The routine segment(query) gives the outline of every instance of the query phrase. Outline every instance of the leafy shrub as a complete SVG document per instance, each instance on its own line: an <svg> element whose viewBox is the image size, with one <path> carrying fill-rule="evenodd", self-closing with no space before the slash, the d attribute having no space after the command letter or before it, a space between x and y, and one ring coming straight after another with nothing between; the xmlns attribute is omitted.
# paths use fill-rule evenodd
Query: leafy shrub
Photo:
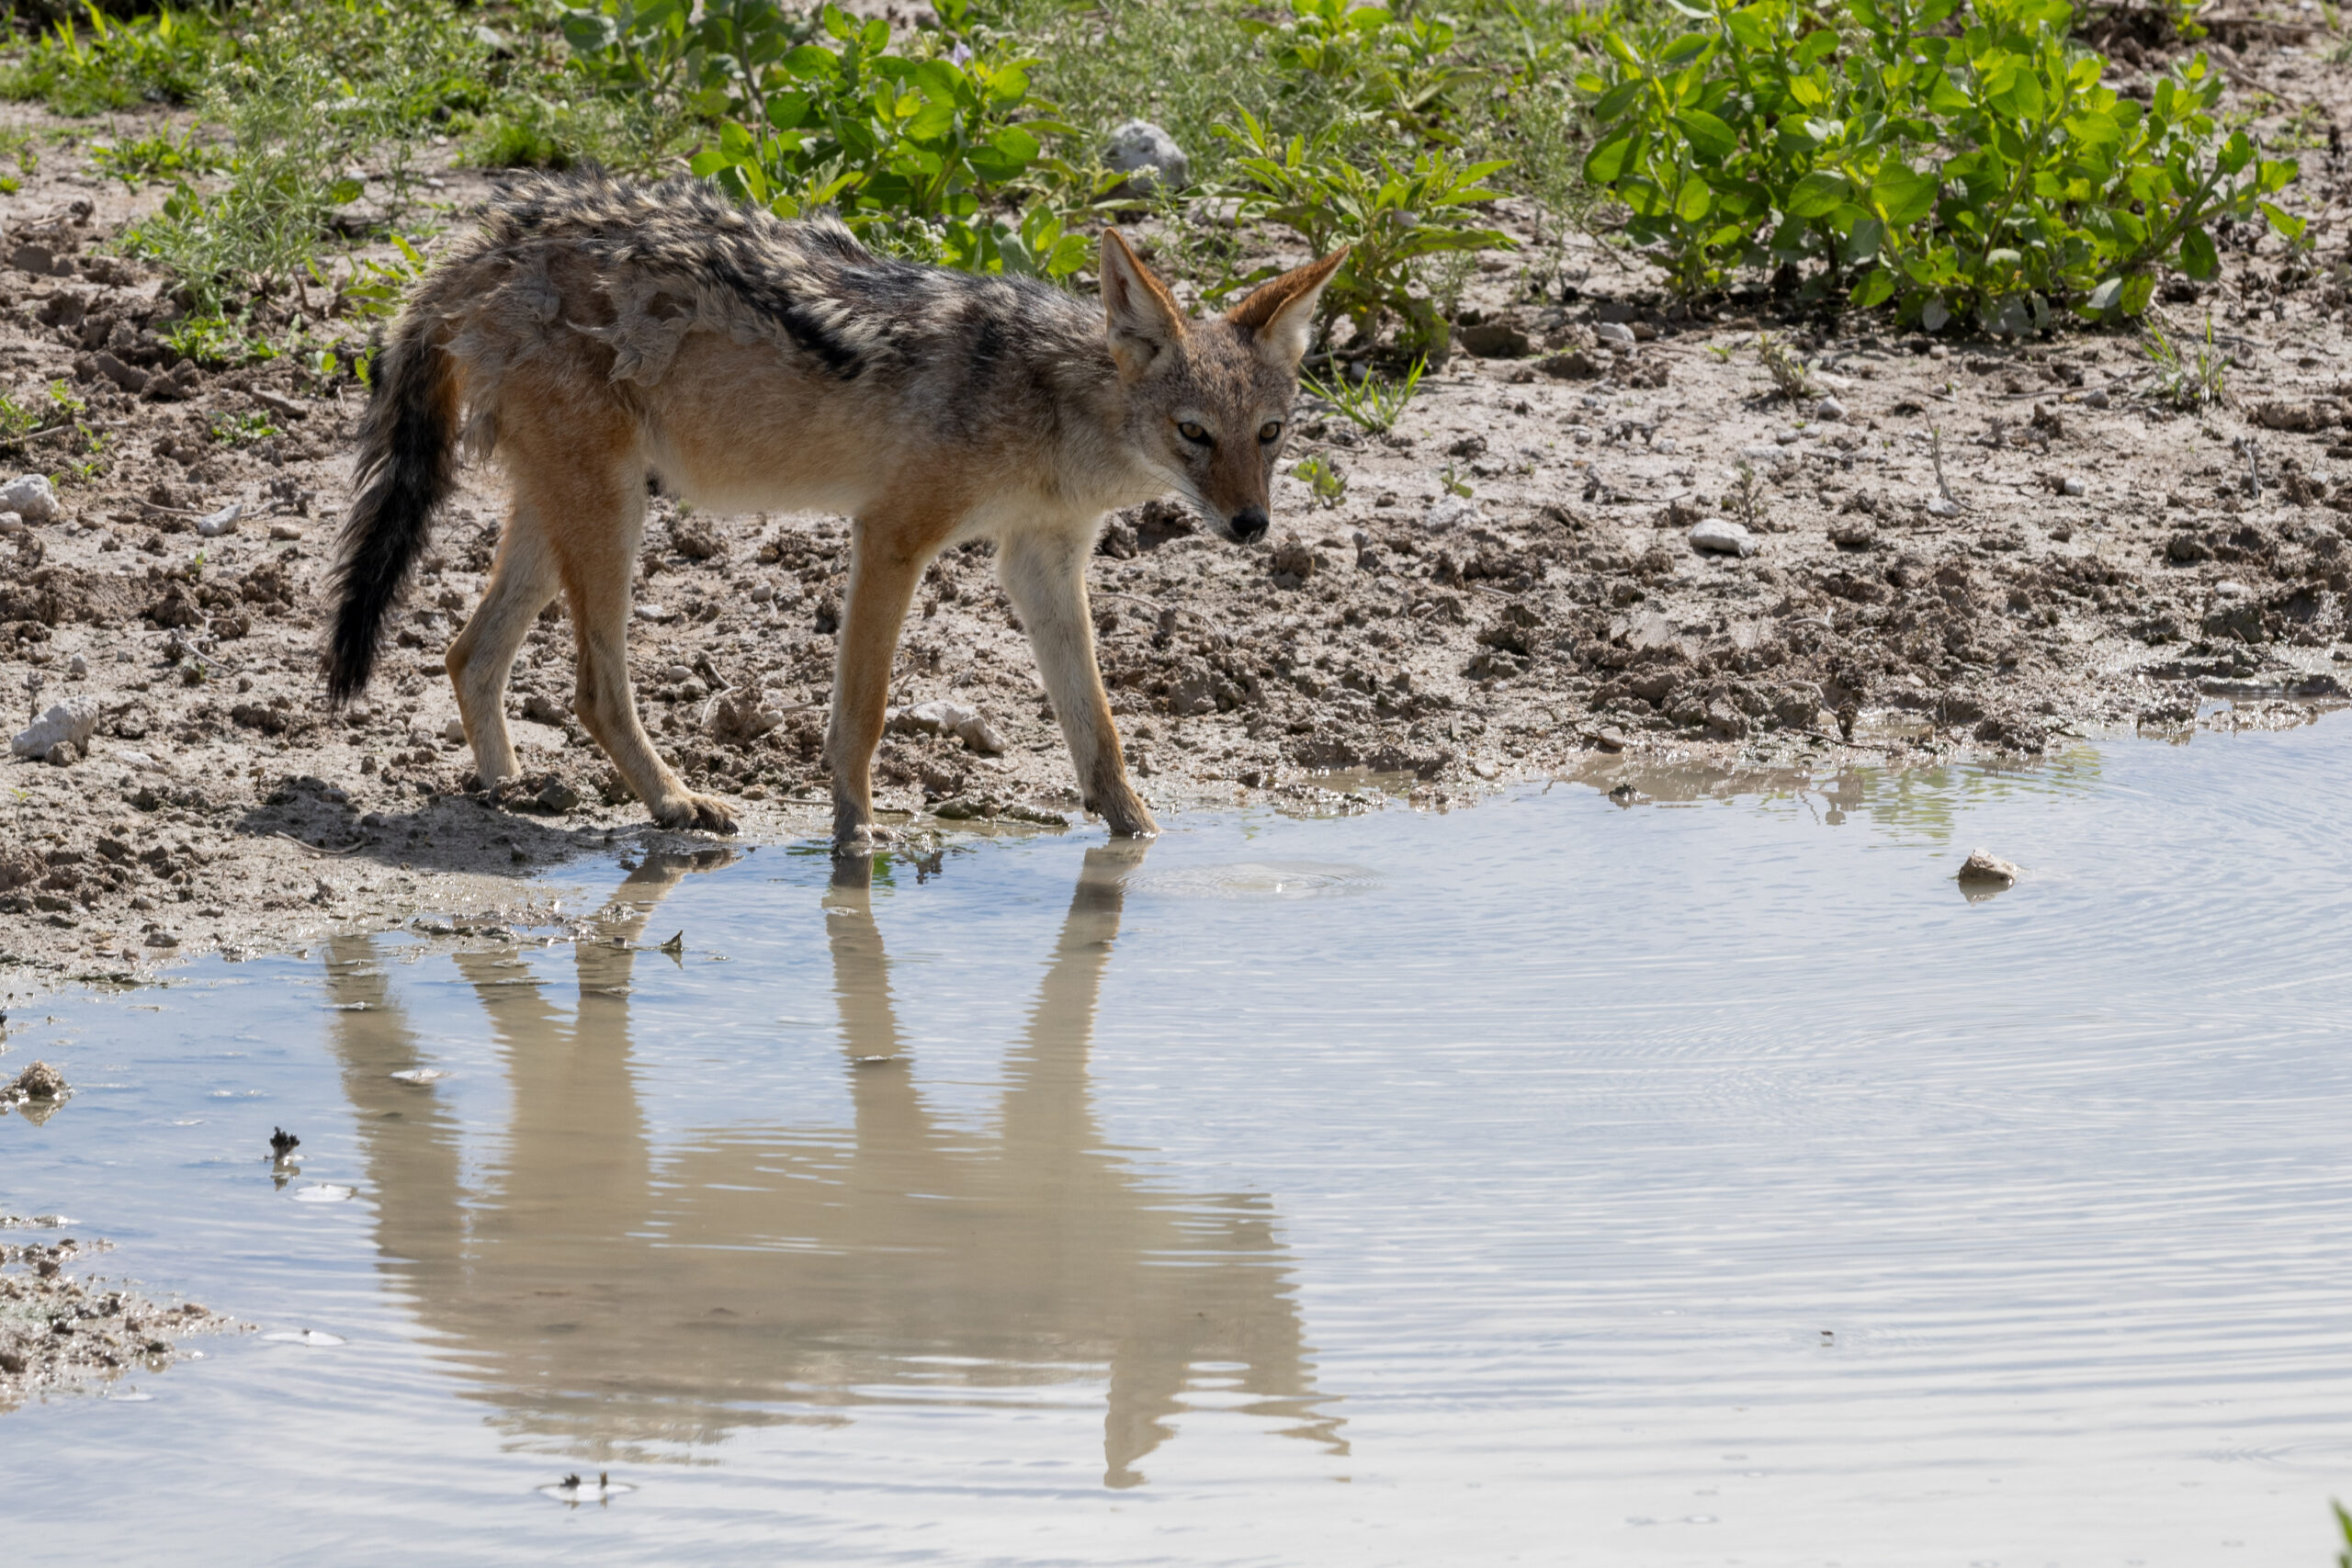
<svg viewBox="0 0 2352 1568"><path fill-rule="evenodd" d="M1841 38L1788 0L1702 7L1669 0L1691 28L1612 28L1602 62L1577 78L1602 130L1584 166L1589 178L1626 203L1634 243L1657 247L1686 292L1713 288L1738 265L1817 266L1816 287L1848 284L1858 306L1894 302L1903 318L1933 328L1973 311L1988 329L2016 333L2045 327L2054 303L2092 314L2139 315L2163 265L2208 278L2219 269L2210 225L2262 213L2291 237L2302 225L2265 200L2296 175L2292 162L2260 160L2243 131L2222 136L2211 113L2222 86L2202 56L2175 66L2144 107L2098 85L2105 62L2067 40L2073 14L2062 0L1976 0L1962 17L1960 0L1844 0L1854 30Z"/></svg>
<svg viewBox="0 0 2352 1568"><path fill-rule="evenodd" d="M1497 162L1462 164L1442 149L1419 152L1404 167L1375 152L1368 171L1339 156L1329 132L1311 142L1299 135L1282 142L1247 114L1227 135L1240 151L1232 170L1249 184L1238 187L1240 218L1289 227L1318 255L1343 244L1351 247L1347 260L1325 289L1319 308L1326 324L1346 320L1356 340L1369 345L1392 314L1403 323L1398 344L1407 355L1442 356L1451 328L1416 276L1420 262L1446 254L1510 247L1511 241L1498 230L1477 226L1469 209L1499 194L1480 183L1504 166ZM1253 283L1273 273L1271 268L1240 282Z"/></svg>
<svg viewBox="0 0 2352 1568"><path fill-rule="evenodd" d="M858 20L828 4L812 36L767 0L724 0L692 17L678 0L603 0L566 15L566 35L592 75L722 115L713 141L693 158L692 169L739 197L789 217L819 205L833 205L851 227L886 248L964 268L1066 276L1083 264L1089 249L1051 206L1037 200L1016 220L999 210L1009 187L1069 170L1046 158L1042 137L1069 132L1029 91L1028 61L956 46L951 53L892 53L888 23ZM939 14L951 27L968 16L969 6L948 0Z"/></svg>
<svg viewBox="0 0 2352 1568"><path fill-rule="evenodd" d="M94 143L89 153L93 164L104 175L119 180L133 189L145 183L220 169L227 161L216 151L195 141L191 132L175 138L166 130L153 134L112 144Z"/></svg>

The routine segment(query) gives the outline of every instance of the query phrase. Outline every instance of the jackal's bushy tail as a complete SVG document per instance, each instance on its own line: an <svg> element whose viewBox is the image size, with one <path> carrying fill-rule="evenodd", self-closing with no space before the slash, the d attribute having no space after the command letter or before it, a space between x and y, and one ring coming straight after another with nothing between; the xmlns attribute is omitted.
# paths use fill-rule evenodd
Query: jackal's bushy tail
<svg viewBox="0 0 2352 1568"><path fill-rule="evenodd" d="M373 397L363 421L353 503L345 524L334 581L335 608L327 660L330 703L340 706L363 690L372 671L383 625L428 536L434 514L454 489L458 471L458 389L452 362L426 312L413 310L400 324L378 360Z"/></svg>

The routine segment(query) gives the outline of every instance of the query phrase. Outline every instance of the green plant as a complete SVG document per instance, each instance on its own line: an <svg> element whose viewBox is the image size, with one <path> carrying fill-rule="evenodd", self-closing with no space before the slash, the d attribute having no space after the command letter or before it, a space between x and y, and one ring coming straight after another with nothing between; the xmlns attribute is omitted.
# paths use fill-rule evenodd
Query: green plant
<svg viewBox="0 0 2352 1568"><path fill-rule="evenodd" d="M1409 355L1442 358L1450 342L1450 327L1417 276L1419 263L1446 253L1510 248L1512 242L1500 231L1475 224L1472 209L1498 196L1481 183L1502 166L1495 162L1462 164L1442 150L1419 153L1404 167L1377 153L1369 171L1343 161L1329 138L1280 140L1258 118L1244 113L1238 127L1221 132L1238 148L1233 171L1249 183L1237 188L1239 219L1277 224L1294 231L1317 255L1347 244L1350 255L1325 290L1319 306L1325 326L1345 318L1356 342L1369 346L1391 314L1402 320L1399 348ZM1238 281L1255 284L1278 270L1270 266Z"/></svg>
<svg viewBox="0 0 2352 1568"><path fill-rule="evenodd" d="M2344 1549L2337 1553L2336 1568L2352 1568L2352 1513L2348 1513L2339 1502L2331 1500L2331 1506L2344 1542Z"/></svg>
<svg viewBox="0 0 2352 1568"><path fill-rule="evenodd" d="M175 355L184 355L209 369L224 369L275 358L275 351L264 338L247 333L245 324L217 313L188 316L170 324L160 335L164 345Z"/></svg>
<svg viewBox="0 0 2352 1568"><path fill-rule="evenodd" d="M390 240L397 254L389 258L351 257L347 276L334 290L336 312L352 314L369 321L386 320L396 314L411 288L423 276L428 265L423 254L410 240L396 234ZM327 280L313 268L312 276L323 286Z"/></svg>
<svg viewBox="0 0 2352 1568"><path fill-rule="evenodd" d="M1050 203L1035 199L1016 220L1000 209L1008 188L1047 171L1042 136L1071 132L1029 95L1028 60L974 54L959 46L956 57L895 55L885 21L860 22L829 3L819 18L831 45L810 42L772 51L766 42L747 49L738 78L745 118L724 120L714 143L694 157L692 169L739 197L790 217L817 205L835 205L846 224L887 248L975 272L1016 271L1062 278L1084 264L1091 249Z"/></svg>
<svg viewBox="0 0 2352 1568"><path fill-rule="evenodd" d="M1428 138L1442 136L1449 109L1448 96L1468 73L1451 57L1457 31L1449 20L1411 11L1402 18L1385 6L1349 0L1289 0L1290 17L1269 20L1243 13L1238 19L1244 34L1258 40L1290 96L1323 97L1337 106L1340 115L1370 118L1384 130Z"/></svg>
<svg viewBox="0 0 2352 1568"><path fill-rule="evenodd" d="M227 162L217 151L195 142L192 132L183 132L176 140L165 131L114 144L95 143L89 151L92 163L103 175L120 180L133 190L144 183L220 170Z"/></svg>
<svg viewBox="0 0 2352 1568"><path fill-rule="evenodd" d="M1473 488L1461 478L1456 465L1450 461L1440 472L1438 476L1442 493L1464 499L1470 498L1474 493Z"/></svg>
<svg viewBox="0 0 2352 1568"><path fill-rule="evenodd" d="M1773 340L1769 333L1759 333L1757 346L1758 359L1771 378L1777 395L1792 402L1805 400L1818 396L1808 367L1781 344Z"/></svg>
<svg viewBox="0 0 2352 1568"><path fill-rule="evenodd" d="M2228 355L2215 344L2210 310L2205 318L2202 340L2186 352L2165 331L2161 321L2152 319L2147 322L2143 346L2155 369L2155 400L2179 412L2191 412L2225 402Z"/></svg>
<svg viewBox="0 0 2352 1568"><path fill-rule="evenodd" d="M1356 383L1342 376L1328 383L1311 376L1302 378L1302 389L1326 403L1358 427L1376 435L1390 430L1416 392L1426 367L1425 360L1416 360L1405 376L1396 382L1385 382L1371 375Z"/></svg>
<svg viewBox="0 0 2352 1568"><path fill-rule="evenodd" d="M280 431L265 414L255 412L236 412L222 411L212 414L208 430L210 439L219 444L233 446L247 446L277 435Z"/></svg>
<svg viewBox="0 0 2352 1568"><path fill-rule="evenodd" d="M1842 36L1791 0L1669 2L1688 31L1664 22L1611 28L1601 62L1577 79L1602 129L1585 165L1588 177L1626 203L1629 238L1657 250L1687 293L1717 288L1737 265L1814 267L1813 288L1844 288L1860 307L1888 303L1930 330L1970 313L1990 330L2017 333L2046 328L2053 306L2107 317L2141 314L2165 265L2206 278L2219 266L2210 227L2260 215L2291 236L2302 226L2266 199L2296 175L2292 162L2263 160L2243 131L2222 134L2212 115L2222 84L2202 56L2175 63L2144 107L2098 84L2106 62L2068 40L2073 12L2058 0L1845 0Z"/></svg>
<svg viewBox="0 0 2352 1568"><path fill-rule="evenodd" d="M1306 483L1316 502L1327 508L1336 507L1344 498L1347 489L1347 478L1335 465L1320 456L1311 456L1301 460L1292 468L1292 476Z"/></svg>
<svg viewBox="0 0 2352 1568"><path fill-rule="evenodd" d="M194 98L217 62L232 51L230 43L211 11L162 6L147 16L116 19L92 0L86 0L81 24L61 20L30 42L21 62L0 69L0 98L40 99L55 113L74 118L129 107L152 100L183 103Z"/></svg>

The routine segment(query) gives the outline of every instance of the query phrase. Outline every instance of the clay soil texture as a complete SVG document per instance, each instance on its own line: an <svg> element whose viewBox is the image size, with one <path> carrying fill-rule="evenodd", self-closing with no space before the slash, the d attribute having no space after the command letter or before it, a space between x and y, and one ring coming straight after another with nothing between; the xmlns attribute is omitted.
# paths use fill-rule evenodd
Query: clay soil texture
<svg viewBox="0 0 2352 1568"><path fill-rule="evenodd" d="M181 1342L191 1336L222 1332L235 1326L197 1303L159 1303L88 1269L106 1246L61 1233L68 1222L58 1216L21 1218L0 1214L0 1414L61 1392L107 1386L141 1372L160 1373L189 1348Z"/></svg>
<svg viewBox="0 0 2352 1568"><path fill-rule="evenodd" d="M1459 347L1383 434L1304 398L1264 547L1237 549L1159 502L1111 520L1091 574L1102 662L1138 784L1160 811L1248 802L1316 810L1384 797L1434 807L1613 756L1775 772L2038 752L2084 737L2303 722L2340 695L2352 580L2352 350L2344 327L2341 161L2315 131L2288 205L2314 220L2315 254L2240 230L2218 283L2160 290L2160 326L2185 356L2211 353L2220 397L2200 402L2152 357L2143 330L2069 328L2039 342L1921 333L1759 288L1690 306L1619 253L1507 201L1491 217L1524 248L1481 258L1460 310ZM550 611L519 660L510 701L527 777L492 795L473 786L441 657L482 588L503 515L497 474L477 469L440 525L372 691L341 714L324 709L317 657L362 388L313 379L286 358L218 373L175 358L155 330L175 314L170 281L110 248L122 225L161 197L99 182L65 142L0 210L0 390L33 403L61 380L87 411L0 462L58 478L63 516L0 537L0 694L22 716L78 694L99 703L98 732L74 761L11 760L0 784L0 991L24 997L74 979L135 978L189 953L295 945L322 932L418 920L443 934L569 919L557 867L576 855L708 851L710 840L654 830L571 716L571 629ZM828 821L819 755L847 553L842 518L695 514L654 500L632 628L632 667L650 728L693 784L740 802L747 842L811 839ZM879 806L909 838L1078 821L1068 758L985 547L967 547L931 568L900 648L894 704L961 703L988 721L962 737L901 715L876 760ZM2345 91L2315 33L2226 30L2211 45L2244 105L2331 125ZM444 224L464 226L495 177L449 169ZM331 313L329 291L252 303L262 326ZM18 106L9 123L89 133ZM242 504L233 531L204 537L200 521ZM1772 375L1763 334L1802 371ZM1315 458L1322 493L1290 470Z"/></svg>

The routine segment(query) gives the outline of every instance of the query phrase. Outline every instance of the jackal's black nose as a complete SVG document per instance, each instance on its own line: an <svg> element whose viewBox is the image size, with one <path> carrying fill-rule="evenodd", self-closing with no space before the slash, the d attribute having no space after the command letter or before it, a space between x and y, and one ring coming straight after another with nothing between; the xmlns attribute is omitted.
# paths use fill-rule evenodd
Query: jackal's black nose
<svg viewBox="0 0 2352 1568"><path fill-rule="evenodd" d="M1243 508L1232 517L1231 525L1237 540L1244 545L1254 543L1265 536L1270 526L1270 520L1265 511L1255 506Z"/></svg>

